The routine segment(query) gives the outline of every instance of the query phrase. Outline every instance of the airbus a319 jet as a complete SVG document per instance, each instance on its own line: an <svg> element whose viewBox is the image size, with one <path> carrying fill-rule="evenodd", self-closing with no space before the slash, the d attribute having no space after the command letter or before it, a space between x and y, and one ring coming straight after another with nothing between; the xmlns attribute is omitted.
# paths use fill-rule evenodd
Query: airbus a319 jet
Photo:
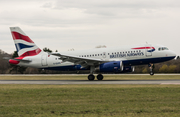
<svg viewBox="0 0 180 117"><path fill-rule="evenodd" d="M88 76L88 80L93 80L95 79L94 72L98 71L99 73L97 76L98 81L103 79L103 75L100 73L113 73L130 72L134 70L134 66L147 64L151 68L150 73L150 75L153 75L152 64L167 61L175 58L176 54L172 51L170 50L166 47L161 45L145 44L133 46L127 46L112 48L103 48L87 50L77 51L58 52L54 53L48 53L41 50L19 27L10 27L10 28L12 35L19 57L13 59L9 59L9 63L12 64L21 66L37 68L41 69L54 70L70 71L74 70L78 71L81 70L90 70L90 74Z"/></svg>

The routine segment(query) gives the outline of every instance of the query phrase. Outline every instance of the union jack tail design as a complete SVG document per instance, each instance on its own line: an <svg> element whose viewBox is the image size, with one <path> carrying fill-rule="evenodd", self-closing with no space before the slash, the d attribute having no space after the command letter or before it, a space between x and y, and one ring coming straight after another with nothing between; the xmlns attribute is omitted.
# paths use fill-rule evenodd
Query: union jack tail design
<svg viewBox="0 0 180 117"><path fill-rule="evenodd" d="M17 51L19 56L21 57L30 56L34 56L39 54L42 50L37 46L36 45L19 27L10 27L10 28L12 35L15 45Z"/></svg>

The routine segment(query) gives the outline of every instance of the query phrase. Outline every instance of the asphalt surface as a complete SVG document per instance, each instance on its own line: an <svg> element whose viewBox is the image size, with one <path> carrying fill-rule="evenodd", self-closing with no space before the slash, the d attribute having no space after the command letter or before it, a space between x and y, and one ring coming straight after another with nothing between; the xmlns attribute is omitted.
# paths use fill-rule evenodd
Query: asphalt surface
<svg viewBox="0 0 180 117"><path fill-rule="evenodd" d="M80 80L0 80L0 84L45 84L58 85L75 84L175 84L180 85L180 80L104 80L100 81L94 80L96 81Z"/></svg>

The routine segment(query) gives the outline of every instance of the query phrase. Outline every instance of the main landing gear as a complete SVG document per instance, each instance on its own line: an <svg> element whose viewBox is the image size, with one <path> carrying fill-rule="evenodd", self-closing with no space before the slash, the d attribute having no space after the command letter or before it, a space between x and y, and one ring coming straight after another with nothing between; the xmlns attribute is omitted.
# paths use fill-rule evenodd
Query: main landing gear
<svg viewBox="0 0 180 117"><path fill-rule="evenodd" d="M93 81L95 78L96 77L92 74L91 73L88 77L88 80ZM97 77L98 80L102 80L103 79L103 75L102 74L98 74Z"/></svg>
<svg viewBox="0 0 180 117"><path fill-rule="evenodd" d="M154 64L151 63L148 65L150 70L150 75L153 76L154 74L153 70L154 68Z"/></svg>
<svg viewBox="0 0 180 117"><path fill-rule="evenodd" d="M93 74L95 70L95 68L96 67L92 66L90 68L90 75L88 76L88 80L92 81L96 78L95 77ZM97 77L98 80L102 80L103 79L103 75L102 74L98 74Z"/></svg>

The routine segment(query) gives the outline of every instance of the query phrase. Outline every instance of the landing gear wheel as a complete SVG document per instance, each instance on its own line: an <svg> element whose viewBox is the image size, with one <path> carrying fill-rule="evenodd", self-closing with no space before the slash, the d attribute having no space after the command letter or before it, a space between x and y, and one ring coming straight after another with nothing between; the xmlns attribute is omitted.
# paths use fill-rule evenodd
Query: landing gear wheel
<svg viewBox="0 0 180 117"><path fill-rule="evenodd" d="M93 81L95 78L95 76L91 74L88 76L88 80Z"/></svg>
<svg viewBox="0 0 180 117"><path fill-rule="evenodd" d="M150 75L153 76L154 74L154 72L150 72Z"/></svg>
<svg viewBox="0 0 180 117"><path fill-rule="evenodd" d="M154 68L154 64L150 63L148 64L150 65L148 65L150 69L150 75L153 76L154 74L153 70Z"/></svg>
<svg viewBox="0 0 180 117"><path fill-rule="evenodd" d="M103 79L103 75L102 74L98 74L97 77L98 80L102 80Z"/></svg>

